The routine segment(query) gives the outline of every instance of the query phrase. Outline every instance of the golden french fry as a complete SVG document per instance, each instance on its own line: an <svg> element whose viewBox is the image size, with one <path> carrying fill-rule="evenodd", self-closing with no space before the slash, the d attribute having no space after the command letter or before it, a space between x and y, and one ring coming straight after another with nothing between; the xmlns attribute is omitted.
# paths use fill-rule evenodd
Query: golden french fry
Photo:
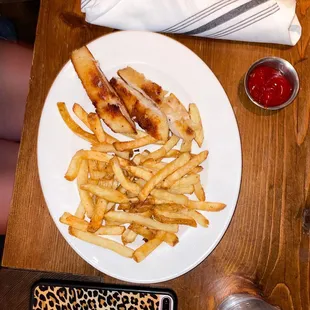
<svg viewBox="0 0 310 310"><path fill-rule="evenodd" d="M168 190L170 193L177 194L192 194L194 191L194 186L192 185L187 185L189 186L175 187L171 188Z"/></svg>
<svg viewBox="0 0 310 310"><path fill-rule="evenodd" d="M98 164L98 170L102 172L105 171L106 167L107 167L107 163L99 161Z"/></svg>
<svg viewBox="0 0 310 310"><path fill-rule="evenodd" d="M194 185L194 192L198 200L202 201L206 201L204 200L206 199L204 190L201 184L201 182L199 182Z"/></svg>
<svg viewBox="0 0 310 310"><path fill-rule="evenodd" d="M103 198L108 201L116 203L127 203L131 201L124 194L117 190L116 189L108 188L101 187L97 185L87 184L85 184L80 186L81 189L89 192L101 198Z"/></svg>
<svg viewBox="0 0 310 310"><path fill-rule="evenodd" d="M147 218L151 218L153 214L153 211L151 210L148 210L146 211L138 213L135 213L140 215Z"/></svg>
<svg viewBox="0 0 310 310"><path fill-rule="evenodd" d="M131 174L136 177L140 178L147 181L153 177L153 174L150 172L146 170L141 167L135 166L127 166L125 169Z"/></svg>
<svg viewBox="0 0 310 310"><path fill-rule="evenodd" d="M83 202L80 202L78 207L76 211L75 212L75 216L80 219L84 219L85 215L85 209L82 203Z"/></svg>
<svg viewBox="0 0 310 310"><path fill-rule="evenodd" d="M106 136L104 130L103 130L101 122L97 114L95 113L89 113L88 116L88 122L92 131L95 135L97 139L99 142L103 142L106 141Z"/></svg>
<svg viewBox="0 0 310 310"><path fill-rule="evenodd" d="M190 103L192 104L189 104L189 111L190 117L196 127L195 130L195 138L194 138L198 145L201 147L204 139L204 135L201 118L198 107L194 103Z"/></svg>
<svg viewBox="0 0 310 310"><path fill-rule="evenodd" d="M158 160L159 159L163 158L166 154L168 152L177 144L180 139L177 136L173 135L161 148L154 152L150 153L147 157L144 158L143 157L141 162L143 163L143 161L150 159Z"/></svg>
<svg viewBox="0 0 310 310"><path fill-rule="evenodd" d="M147 156L150 152L148 150L144 150L143 152L136 155L134 157L132 160L133 163L137 165L139 165L140 164L142 159Z"/></svg>
<svg viewBox="0 0 310 310"><path fill-rule="evenodd" d="M129 212L132 213L139 213L152 210L154 206L153 204L146 204L139 202L138 203L134 203L129 206Z"/></svg>
<svg viewBox="0 0 310 310"><path fill-rule="evenodd" d="M98 185L102 187L104 187L116 189L118 185L118 182L114 179L103 179L105 178L98 180Z"/></svg>
<svg viewBox="0 0 310 310"><path fill-rule="evenodd" d="M164 168L167 164L168 163L163 162L157 163L153 161L155 160L150 160L149 162L148 160L143 163L143 167L145 167L151 171L151 172L155 173Z"/></svg>
<svg viewBox="0 0 310 310"><path fill-rule="evenodd" d="M148 228L147 228L135 223L132 223L128 228L133 231L137 234L142 236L143 237L148 240L155 238L156 233L156 229L155 231Z"/></svg>
<svg viewBox="0 0 310 310"><path fill-rule="evenodd" d="M192 218L199 224L204 227L208 227L209 225L209 220L206 218L200 213L194 210L183 210L182 213L187 215L188 216Z"/></svg>
<svg viewBox="0 0 310 310"><path fill-rule="evenodd" d="M190 160L190 156L188 153L184 153L178 158L168 164L162 169L157 172L145 185L142 189L139 194L139 199L143 201L144 200L145 200L155 186L161 182L168 176L184 165Z"/></svg>
<svg viewBox="0 0 310 310"><path fill-rule="evenodd" d="M91 178L95 179L94 178L92 174L94 172L92 171L97 171L98 169L97 161L95 160L88 160L88 168Z"/></svg>
<svg viewBox="0 0 310 310"><path fill-rule="evenodd" d="M123 152L117 151L113 145L105 142L102 142L98 144L92 146L92 150L106 153L110 153L112 152L116 154L116 155L120 157L128 160L130 157L130 152L125 151Z"/></svg>
<svg viewBox="0 0 310 310"><path fill-rule="evenodd" d="M124 210L122 211L130 210L131 206L130 208L130 204L119 204L117 210Z"/></svg>
<svg viewBox="0 0 310 310"><path fill-rule="evenodd" d="M70 228L69 233L77 238L82 240L96 245L113 251L125 257L131 258L133 254L133 250L123 245L112 240L101 237L98 236L88 232L84 232L71 227Z"/></svg>
<svg viewBox="0 0 310 310"><path fill-rule="evenodd" d="M189 161L188 162L173 173L167 177L163 184L164 187L167 188L171 187L174 183L185 175L191 172L195 167L199 165L206 159L208 155L208 151L204 151L196 155Z"/></svg>
<svg viewBox="0 0 310 310"><path fill-rule="evenodd" d="M129 228L139 235L148 240L155 238L156 232L156 230L153 230L140 225L135 223L131 224L130 224ZM164 238L164 241L171 246L175 246L179 241L179 239L177 235L172 233L166 232L166 234Z"/></svg>
<svg viewBox="0 0 310 310"><path fill-rule="evenodd" d="M91 131L90 123L89 125L88 121L88 114L79 104L75 103L74 102L73 108L74 109L72 109L74 113Z"/></svg>
<svg viewBox="0 0 310 310"><path fill-rule="evenodd" d="M89 194L89 193L84 191L80 189L80 185L88 182L88 165L86 160L82 160L81 163L79 171L77 177L77 182L81 203L89 218L91 218L93 214L94 207L92 199Z"/></svg>
<svg viewBox="0 0 310 310"><path fill-rule="evenodd" d="M98 184L98 182L99 180L107 177L107 173L103 171L92 171L91 174L91 179L88 180L88 183L93 184ZM96 182L93 182L94 181Z"/></svg>
<svg viewBox="0 0 310 310"><path fill-rule="evenodd" d="M141 130L137 130L137 131L136 135L135 133L130 134L132 133L122 133L122 135L123 135L130 138L135 139L137 139L142 138L147 136L149 135L145 132ZM153 143L156 144L160 145L164 144L164 141L161 141L157 140L157 141Z"/></svg>
<svg viewBox="0 0 310 310"><path fill-rule="evenodd" d="M77 183L78 187L83 184L87 183L88 181L88 174L89 170L87 160L82 159L81 161L80 168L78 172L77 179Z"/></svg>
<svg viewBox="0 0 310 310"><path fill-rule="evenodd" d="M188 208L193 209L205 211L215 212L223 210L226 206L227 205L222 203L216 202L211 202L199 201L195 201L189 200L187 204L186 205Z"/></svg>
<svg viewBox="0 0 310 310"><path fill-rule="evenodd" d="M102 226L102 223L107 206L107 202L106 200L102 198L98 198L98 199L94 208L93 214L91 218L91 220L86 231L94 233L95 232Z"/></svg>
<svg viewBox="0 0 310 310"><path fill-rule="evenodd" d="M82 190L78 193L80 193L80 198L83 205L85 209L86 213L89 219L90 218L91 218L93 214L94 206L94 204L92 198L88 192L83 190Z"/></svg>
<svg viewBox="0 0 310 310"><path fill-rule="evenodd" d="M70 130L78 136L87 141L91 143L98 143L98 141L94 134L89 133L84 130L77 124L75 122L71 117L68 111L64 102L58 102L57 104L59 112L62 118Z"/></svg>
<svg viewBox="0 0 310 310"><path fill-rule="evenodd" d="M105 218L106 220L111 221L115 221L119 223L135 223L148 227L152 229L160 230L174 233L178 231L178 225L174 224L164 224L143 216L136 214L129 213L116 211L111 211L107 213L106 212Z"/></svg>
<svg viewBox="0 0 310 310"><path fill-rule="evenodd" d="M99 179L93 179L89 178L87 181L88 184L98 185Z"/></svg>
<svg viewBox="0 0 310 310"><path fill-rule="evenodd" d="M201 172L202 170L203 172L203 167L202 166L198 166L196 167L192 170L190 174L197 174Z"/></svg>
<svg viewBox="0 0 310 310"><path fill-rule="evenodd" d="M156 209L161 211L176 212L180 212L185 210L189 210L187 208L180 204L174 203L162 203L158 205L156 205Z"/></svg>
<svg viewBox="0 0 310 310"><path fill-rule="evenodd" d="M166 153L164 157L167 158L174 158L179 157L181 152L179 150L171 149L170 151Z"/></svg>
<svg viewBox="0 0 310 310"><path fill-rule="evenodd" d="M160 210L157 208L155 208L153 212L154 212L154 218L159 221L163 223L172 224L180 224L195 227L197 227L197 224L195 220L191 217L187 216L187 215L174 212L172 212Z"/></svg>
<svg viewBox="0 0 310 310"><path fill-rule="evenodd" d="M128 141L122 142L114 142L113 145L117 151L125 151L134 149L151 144L157 141L157 140L150 136L144 136L146 137L139 138L135 140Z"/></svg>
<svg viewBox="0 0 310 310"><path fill-rule="evenodd" d="M174 183L171 187L171 189L177 188L180 187L185 187L191 185L193 185L199 182L200 180L200 178L198 174L190 174L186 176L185 176Z"/></svg>
<svg viewBox="0 0 310 310"><path fill-rule="evenodd" d="M82 162L84 153L86 151L82 150L77 151L71 160L68 168L66 173L65 174L65 178L69 181L73 181L77 176Z"/></svg>
<svg viewBox="0 0 310 310"><path fill-rule="evenodd" d="M158 233L157 231L155 238L147 242L134 251L133 256L134 260L139 263L140 262L143 260L159 246L163 241L165 236L165 232L163 232L159 231Z"/></svg>
<svg viewBox="0 0 310 310"><path fill-rule="evenodd" d="M166 232L166 234L164 238L164 241L168 244L173 247L174 246L179 242L179 240L176 234L172 233Z"/></svg>
<svg viewBox="0 0 310 310"><path fill-rule="evenodd" d="M126 244L134 242L137 236L137 233L132 230L129 228L127 228L124 232L121 237L122 241L122 242L125 246Z"/></svg>
<svg viewBox="0 0 310 310"><path fill-rule="evenodd" d="M106 228L107 227L121 226L122 224L123 223L119 223L114 221L105 221Z"/></svg>
<svg viewBox="0 0 310 310"><path fill-rule="evenodd" d="M102 226L97 230L95 234L98 235L121 235L125 230L125 228L126 227L117 225L118 226L111 226L105 227L107 226Z"/></svg>
<svg viewBox="0 0 310 310"><path fill-rule="evenodd" d="M183 152L189 152L190 154L192 145L192 140L187 141L183 140L180 151Z"/></svg>
<svg viewBox="0 0 310 310"><path fill-rule="evenodd" d="M89 223L83 219L81 219L76 216L74 216L69 213L65 212L61 217L60 219L59 219L61 223L68 225L79 230L84 231L86 232L88 227ZM125 231L125 227L121 226L108 226L110 227L104 226L100 226L98 230L97 230L95 234L100 235L120 235Z"/></svg>
<svg viewBox="0 0 310 310"><path fill-rule="evenodd" d="M140 186L128 180L125 176L120 166L119 161L116 156L111 160L112 166L112 168L115 175L116 180L122 185L122 187L136 195L140 192Z"/></svg>
<svg viewBox="0 0 310 310"><path fill-rule="evenodd" d="M83 158L85 158L89 160L95 160L100 162L109 163L109 161L114 157L112 156L101 152L89 150L90 151L83 151ZM121 166L127 166L131 164L132 163L128 160L122 158L118 158ZM108 164L107 168L108 170L108 166L109 166ZM108 171L107 169L106 171Z"/></svg>
<svg viewBox="0 0 310 310"><path fill-rule="evenodd" d="M183 204L187 206L189 198L184 195L180 194L174 194L169 192L165 190L159 189L153 189L151 193L152 196L158 199L172 202L179 204Z"/></svg>

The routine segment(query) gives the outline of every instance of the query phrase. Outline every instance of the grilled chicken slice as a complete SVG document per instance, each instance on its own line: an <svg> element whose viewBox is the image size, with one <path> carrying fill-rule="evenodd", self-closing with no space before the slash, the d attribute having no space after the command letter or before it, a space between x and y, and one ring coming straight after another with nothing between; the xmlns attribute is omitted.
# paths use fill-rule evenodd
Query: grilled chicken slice
<svg viewBox="0 0 310 310"><path fill-rule="evenodd" d="M191 141L195 136L195 132L193 127L193 123L190 118L189 114L183 105L176 97L173 93L166 97L167 92L163 90L161 86L145 78L145 76L137 71L130 67L118 70L118 75L129 85L146 96L152 99L163 113L167 116L169 128L175 135L181 138L186 141Z"/></svg>
<svg viewBox="0 0 310 310"><path fill-rule="evenodd" d="M106 77L100 69L98 64L91 53L86 46L85 46L73 52L71 58L73 65L89 97L96 109L96 111L99 116L106 124L109 127L116 133L135 133L136 131L134 122L131 119L123 103L109 83Z"/></svg>
<svg viewBox="0 0 310 310"><path fill-rule="evenodd" d="M169 129L167 119L164 113L154 104L152 100L146 97L119 78L112 78L110 83L124 103L132 119L136 121L147 133L156 139L163 141L166 141L168 138Z"/></svg>
<svg viewBox="0 0 310 310"><path fill-rule="evenodd" d="M144 75L144 74L138 72L132 68L130 67L126 67L126 68L118 70L118 75L131 86L139 91L141 91L151 98L156 104L160 105L162 102L164 98L167 93L167 91L163 90L161 86L149 80L148 81Z"/></svg>
<svg viewBox="0 0 310 310"><path fill-rule="evenodd" d="M195 137L195 131L193 126L194 124L190 118L189 114L183 105L173 93L168 96L164 98L160 105L160 108L167 116L170 130L177 136L181 138L186 141L192 141Z"/></svg>

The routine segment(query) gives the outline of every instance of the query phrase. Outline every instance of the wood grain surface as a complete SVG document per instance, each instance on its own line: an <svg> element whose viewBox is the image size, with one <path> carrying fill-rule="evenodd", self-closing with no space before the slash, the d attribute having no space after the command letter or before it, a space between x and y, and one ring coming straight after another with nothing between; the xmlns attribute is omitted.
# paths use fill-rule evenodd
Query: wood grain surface
<svg viewBox="0 0 310 310"><path fill-rule="evenodd" d="M173 37L187 46L205 61L215 74L225 89L235 112L241 135L243 155L243 172L241 189L238 204L232 221L222 241L208 258L192 271L177 279L160 284L174 289L178 295L181 309L205 309L207 302L211 303L214 292L215 283L224 283L227 276L238 275L251 280L255 283L270 302L284 309L299 309L308 310L310 306L309 236L302 232L302 210L310 207L310 143L309 128L310 106L310 63L309 54L310 22L309 1L300 1L297 8L304 34L296 47L274 45L220 41L180 36ZM40 116L46 95L55 77L74 49L113 30L85 24L79 10L79 1L42 0L36 40L24 129L16 176L16 180L3 260L3 265L8 267L99 276L104 277L105 282L118 283L120 282L101 274L81 259L68 245L57 230L48 212L40 187L36 161L36 141ZM271 55L282 57L290 61L298 71L301 87L299 95L293 104L283 110L275 112L264 111L249 103L243 90L242 83L245 72L256 59Z"/></svg>

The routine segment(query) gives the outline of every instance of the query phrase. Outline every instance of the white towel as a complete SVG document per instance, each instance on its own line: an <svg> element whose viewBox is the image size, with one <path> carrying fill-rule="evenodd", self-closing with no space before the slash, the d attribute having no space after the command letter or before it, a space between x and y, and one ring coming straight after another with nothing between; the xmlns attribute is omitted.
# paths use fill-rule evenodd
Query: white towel
<svg viewBox="0 0 310 310"><path fill-rule="evenodd" d="M298 42L301 35L301 26L295 13L296 0L81 0L81 7L86 16L86 21L93 24L124 30L143 30L191 35L221 39L294 45Z"/></svg>

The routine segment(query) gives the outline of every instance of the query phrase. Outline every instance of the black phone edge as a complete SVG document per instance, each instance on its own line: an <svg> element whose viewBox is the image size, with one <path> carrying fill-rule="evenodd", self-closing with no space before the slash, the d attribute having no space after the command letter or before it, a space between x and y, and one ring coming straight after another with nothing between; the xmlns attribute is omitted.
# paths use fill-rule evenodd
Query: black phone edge
<svg viewBox="0 0 310 310"><path fill-rule="evenodd" d="M79 288L94 289L103 289L121 291L127 292L154 293L166 294L172 298L174 303L173 310L177 310L178 299L176 293L172 289L155 287L156 288L151 288L146 286L132 285L109 284L92 282L73 281L67 280L58 280L40 279L33 284L31 288L30 310L34 309L33 308L34 298L34 291L37 286L42 285L49 285L69 287Z"/></svg>

